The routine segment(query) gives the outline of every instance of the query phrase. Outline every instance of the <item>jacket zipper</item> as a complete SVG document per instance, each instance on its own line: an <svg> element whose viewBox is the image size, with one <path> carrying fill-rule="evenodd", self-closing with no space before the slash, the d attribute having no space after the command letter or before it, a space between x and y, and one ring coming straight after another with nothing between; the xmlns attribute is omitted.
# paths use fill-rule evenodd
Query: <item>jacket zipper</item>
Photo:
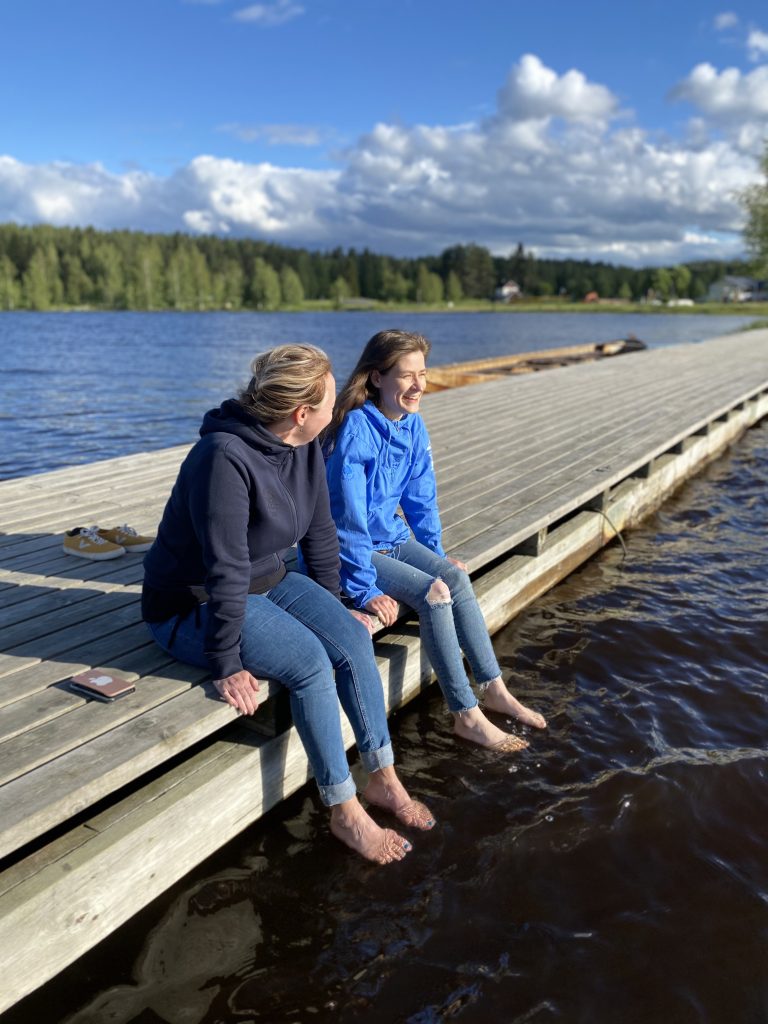
<svg viewBox="0 0 768 1024"><path fill-rule="evenodd" d="M295 503L292 496L279 471L278 477L288 498L293 515L294 525L294 538L292 542L293 546L298 543L298 516ZM294 455L294 449L291 449L287 458L292 462Z"/></svg>

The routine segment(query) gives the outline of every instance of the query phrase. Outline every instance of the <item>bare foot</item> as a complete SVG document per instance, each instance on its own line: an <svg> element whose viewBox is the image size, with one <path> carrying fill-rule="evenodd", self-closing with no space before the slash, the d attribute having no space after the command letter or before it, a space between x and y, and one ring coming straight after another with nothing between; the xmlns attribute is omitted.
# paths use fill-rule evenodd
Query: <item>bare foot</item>
<svg viewBox="0 0 768 1024"><path fill-rule="evenodd" d="M412 848L411 844L392 830L380 828L370 817L360 804L356 797L335 806L331 808L330 828L332 833L346 845L369 860L382 865L403 859Z"/></svg>
<svg viewBox="0 0 768 1024"><path fill-rule="evenodd" d="M512 716L524 724L540 729L546 728L547 724L545 719L542 715L523 705L512 695L500 677L487 686L483 695L483 706L491 711Z"/></svg>
<svg viewBox="0 0 768 1024"><path fill-rule="evenodd" d="M500 752L509 752L513 750L521 750L528 746L527 741L511 735L498 728L486 718L479 707L475 707L461 713L454 713L454 731L457 736L484 747Z"/></svg>
<svg viewBox="0 0 768 1024"><path fill-rule="evenodd" d="M388 767L372 773L363 794L368 802L393 814L403 825L429 831L436 824L433 815L423 803L411 799L402 783L397 776L393 767Z"/></svg>

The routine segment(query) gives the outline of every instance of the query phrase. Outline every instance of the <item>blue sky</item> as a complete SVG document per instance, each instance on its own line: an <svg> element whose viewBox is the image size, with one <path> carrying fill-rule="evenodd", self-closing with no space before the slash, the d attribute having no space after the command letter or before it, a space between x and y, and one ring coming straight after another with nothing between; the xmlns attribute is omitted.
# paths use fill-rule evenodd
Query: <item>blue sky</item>
<svg viewBox="0 0 768 1024"><path fill-rule="evenodd" d="M0 88L5 99L0 117L0 220L245 235L316 248L353 245L404 256L436 252L450 244L475 241L501 254L521 241L541 254L647 264L741 254L741 212L734 193L758 177L757 162L768 134L768 10L763 3L602 2L466 0L132 0L128 4L91 0L10 0L0 11Z"/></svg>

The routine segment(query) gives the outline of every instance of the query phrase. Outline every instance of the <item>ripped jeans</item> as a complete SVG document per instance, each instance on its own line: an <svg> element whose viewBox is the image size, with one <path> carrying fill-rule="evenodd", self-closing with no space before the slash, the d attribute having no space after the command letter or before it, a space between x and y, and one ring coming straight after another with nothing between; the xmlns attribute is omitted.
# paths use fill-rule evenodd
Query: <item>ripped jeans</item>
<svg viewBox="0 0 768 1024"><path fill-rule="evenodd" d="M501 675L484 619L467 573L412 538L387 553L373 552L372 562L377 574L377 586L387 595L413 608L418 614L422 641L448 706L453 713L468 710L478 704L465 672L462 651L466 656L476 681L481 688ZM451 601L428 599L427 594L438 577L449 587Z"/></svg>

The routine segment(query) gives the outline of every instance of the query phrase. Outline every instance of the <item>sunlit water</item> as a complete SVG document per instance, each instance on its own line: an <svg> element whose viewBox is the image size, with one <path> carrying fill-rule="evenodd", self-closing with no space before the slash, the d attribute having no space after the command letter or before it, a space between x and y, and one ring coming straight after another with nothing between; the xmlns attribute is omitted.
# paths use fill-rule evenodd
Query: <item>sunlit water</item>
<svg viewBox="0 0 768 1024"><path fill-rule="evenodd" d="M346 1022L428 1024L442 1021L613 1024L761 1024L768 1019L768 792L766 781L768 606L765 565L768 474L768 426L762 425L682 490L657 515L626 536L627 557L615 543L498 633L495 647L518 695L546 714L551 726L521 755L501 759L455 742L438 692L425 694L392 719L401 770L440 820L432 834L413 834L414 850L402 864L381 869L364 864L328 835L325 815L310 785L249 829L98 948L8 1015L8 1023L67 1020L71 1024L189 1024Z"/></svg>
<svg viewBox="0 0 768 1024"><path fill-rule="evenodd" d="M748 316L541 313L418 314L360 313L233 314L119 313L0 313L0 480L95 460L193 442L204 412L230 395L248 379L247 369L253 354L278 343L311 342L329 351L338 378L348 375L365 341L376 331L390 326L423 332L434 342L432 363L437 364L585 342L600 342L634 335L654 346L696 341L735 330L755 318Z"/></svg>

